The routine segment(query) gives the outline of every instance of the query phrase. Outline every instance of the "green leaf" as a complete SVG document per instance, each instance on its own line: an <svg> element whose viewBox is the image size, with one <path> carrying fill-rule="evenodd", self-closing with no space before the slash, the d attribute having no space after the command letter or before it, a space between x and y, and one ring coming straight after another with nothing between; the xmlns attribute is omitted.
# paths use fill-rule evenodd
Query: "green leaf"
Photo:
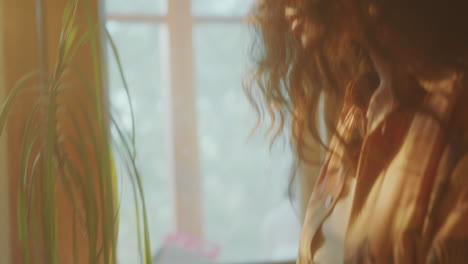
<svg viewBox="0 0 468 264"><path fill-rule="evenodd" d="M64 53L64 57L67 58L67 56L75 40L75 38L77 34L79 27L72 27L71 31L68 36L65 40Z"/></svg>
<svg viewBox="0 0 468 264"><path fill-rule="evenodd" d="M71 61L74 57L78 51L89 38L90 34L90 32L88 29L81 37L75 45L73 49L72 49L68 58L68 62L72 62ZM67 65L68 67L68 64Z"/></svg>
<svg viewBox="0 0 468 264"><path fill-rule="evenodd" d="M139 195L139 201L141 204L143 216L143 231L144 241L143 262L146 264L150 264L152 261L151 257L151 253L149 233L149 227L147 215L147 211L145 201L144 191L140 173L136 164L136 157L132 154L130 145L124 134L120 128L115 120L111 117L112 124L118 133L120 139L123 144L123 147L127 154L131 165L132 173L130 176L136 180L137 187L137 191L134 191L134 193L138 192ZM135 197L135 206L138 207L138 199ZM136 216L139 217L139 215Z"/></svg>
<svg viewBox="0 0 468 264"><path fill-rule="evenodd" d="M23 85L34 76L36 75L36 72L32 72L28 74L27 74L19 79L15 84L9 95L7 97L1 108L0 113L0 134L1 136L11 107L19 91L24 88Z"/></svg>
<svg viewBox="0 0 468 264"><path fill-rule="evenodd" d="M89 263L93 264L97 262L97 241L98 233L97 235L98 213L96 204L97 198L94 183L93 174L91 167L89 155L86 152L84 146L87 142L85 137L90 135L85 135L79 122L75 112L70 111L70 115L74 129L79 139L71 139L74 149L78 155L85 172L81 177L79 174L79 169L75 168L71 163L66 163L76 177L84 180L82 186L83 197L86 214L86 228L88 236ZM92 131L92 125L88 123L86 127L87 131ZM80 103L81 109L83 107Z"/></svg>
<svg viewBox="0 0 468 264"><path fill-rule="evenodd" d="M28 168L31 152L38 134L38 127L32 130L33 135L33 139L30 141L28 141L31 130L31 125L39 106L39 103L36 103L28 117L24 131L22 140L21 161L20 166L21 174L23 177L23 181L19 183L21 188L27 185L27 180Z"/></svg>
<svg viewBox="0 0 468 264"><path fill-rule="evenodd" d="M77 1L69 1L66 6L63 13L62 18L62 25L66 25L68 24L72 14L73 9L77 6L76 5Z"/></svg>

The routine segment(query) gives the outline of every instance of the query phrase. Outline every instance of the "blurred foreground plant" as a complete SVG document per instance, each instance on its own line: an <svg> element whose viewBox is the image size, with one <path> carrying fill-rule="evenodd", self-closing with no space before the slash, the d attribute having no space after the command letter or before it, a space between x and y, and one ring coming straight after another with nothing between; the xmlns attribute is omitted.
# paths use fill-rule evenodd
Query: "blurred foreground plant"
<svg viewBox="0 0 468 264"><path fill-rule="evenodd" d="M99 36L103 32L102 27L91 14L89 8L83 8L87 23L85 29L80 29L75 21L79 11L78 0L69 0L64 10L55 66L50 73L44 69L26 75L17 82L1 107L0 114L0 134L3 132L13 105L21 102L20 94L28 92L28 83L33 82L39 93L26 122L22 140L20 176L17 203L18 236L21 242L24 263L41 263L54 264L59 263L61 247L57 232L70 232L72 239L73 263L117 263L116 257L119 205L112 149L117 150L118 160L123 162L133 186L135 209L138 224L135 228L138 238L141 260L145 264L151 263L149 233L142 181L136 163L135 130L132 111L132 128L130 132L121 129L110 113L102 83L103 79ZM58 216L63 213L57 205L62 202L57 194L58 185L63 186L72 214L68 230L59 229ZM94 75L89 76L79 69L72 59L80 55L80 49L87 44L92 49ZM131 108L131 103L128 88L116 48L108 32L104 30L106 38L110 41L113 55L118 63L121 78L127 93L127 98ZM64 99L66 93L80 88L85 96L74 98L73 103ZM79 81L70 83L66 79L71 75L76 76ZM85 244L85 249L78 247L78 243Z"/></svg>

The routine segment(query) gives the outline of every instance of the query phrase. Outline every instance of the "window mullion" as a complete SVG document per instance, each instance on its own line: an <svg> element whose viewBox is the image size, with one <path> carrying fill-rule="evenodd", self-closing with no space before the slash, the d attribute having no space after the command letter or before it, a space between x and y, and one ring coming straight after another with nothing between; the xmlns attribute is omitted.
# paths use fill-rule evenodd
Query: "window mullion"
<svg viewBox="0 0 468 264"><path fill-rule="evenodd" d="M170 175L174 179L177 231L187 233L201 237L203 232L201 197L201 189L197 126L196 94L192 34L193 23L190 9L191 0L182 0L174 1L170 0L168 4L168 11L167 22L169 33L169 44L170 83L168 87L168 107L169 167Z"/></svg>

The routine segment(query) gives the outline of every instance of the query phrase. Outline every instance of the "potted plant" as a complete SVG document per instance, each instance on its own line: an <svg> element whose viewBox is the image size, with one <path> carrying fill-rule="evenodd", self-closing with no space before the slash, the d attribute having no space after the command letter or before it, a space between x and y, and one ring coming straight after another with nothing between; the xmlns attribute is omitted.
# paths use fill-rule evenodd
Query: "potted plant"
<svg viewBox="0 0 468 264"><path fill-rule="evenodd" d="M135 215L139 224L135 228L138 235L142 263L151 263L149 232L142 181L135 160L136 155L133 116L131 131L124 131L113 117L107 103L103 82L104 78L100 53L100 36L104 35L111 43L112 53L117 59L121 76L131 106L128 89L116 48L107 32L97 21L85 6L77 0L70 0L63 11L62 26L54 65L50 71L45 67L23 76L10 91L0 110L0 134L3 132L14 105L21 103L21 96L29 92L37 93L28 118L25 122L22 137L19 183L16 209L18 233L24 263L45 263L50 264L61 263L61 251L70 251L74 263L117 263L116 257L119 204L114 159L124 164L126 175L132 179L135 204ZM73 62L85 45L91 50L94 63L92 75L86 73ZM77 24L77 14L86 17L86 26ZM60 220L65 213L70 223L61 224ZM59 188L66 194L62 197L58 195ZM63 241L62 237L69 237L71 241Z"/></svg>

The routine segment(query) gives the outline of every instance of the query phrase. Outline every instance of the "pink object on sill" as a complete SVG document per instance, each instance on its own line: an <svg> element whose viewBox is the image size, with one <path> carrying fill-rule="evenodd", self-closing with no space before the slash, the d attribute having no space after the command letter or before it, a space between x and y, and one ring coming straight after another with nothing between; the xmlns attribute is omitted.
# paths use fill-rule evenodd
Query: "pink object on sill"
<svg viewBox="0 0 468 264"><path fill-rule="evenodd" d="M202 240L202 239L194 237L188 234L182 233L170 233L166 238L166 243L174 245L190 251L196 254L209 259L214 260L219 254L221 249L220 246L210 242Z"/></svg>

